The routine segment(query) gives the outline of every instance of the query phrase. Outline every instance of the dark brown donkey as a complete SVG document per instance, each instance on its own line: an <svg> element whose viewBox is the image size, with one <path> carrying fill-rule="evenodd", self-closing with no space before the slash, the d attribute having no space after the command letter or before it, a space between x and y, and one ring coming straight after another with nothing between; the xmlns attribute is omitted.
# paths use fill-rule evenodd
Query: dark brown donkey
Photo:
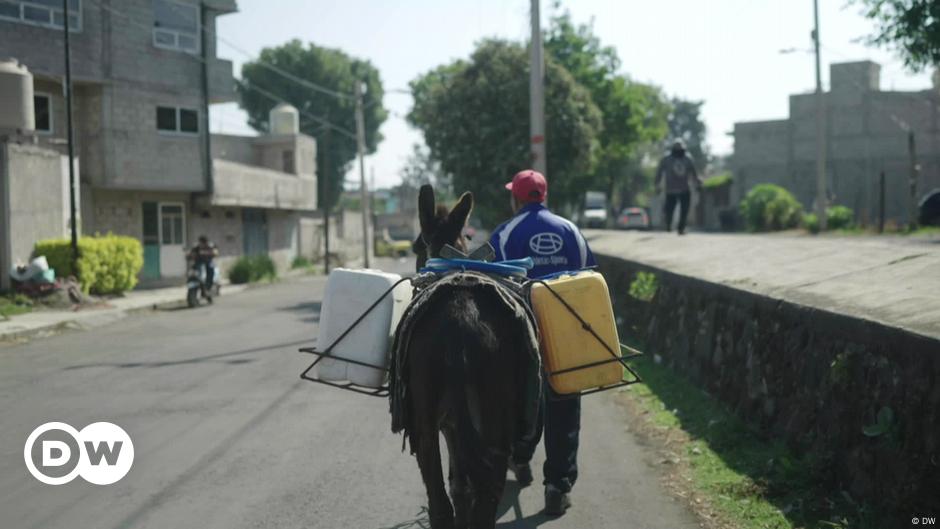
<svg viewBox="0 0 940 529"><path fill-rule="evenodd" d="M409 411L413 431L408 433L428 493L430 523L433 529L490 529L494 527L497 510L504 488L509 454L522 408L518 390L522 376L520 355L526 350L521 342L527 334L509 314L511 310L497 294L487 294L485 290L467 288L448 291L447 295L434 295L413 328L408 349L408 373ZM461 234L473 205L472 194L465 193L450 213L444 208L436 209L432 186L423 186L419 195L419 211L421 234L415 244L419 269L447 243L466 251ZM446 493L442 471L439 432L443 433L448 448L451 503Z"/></svg>

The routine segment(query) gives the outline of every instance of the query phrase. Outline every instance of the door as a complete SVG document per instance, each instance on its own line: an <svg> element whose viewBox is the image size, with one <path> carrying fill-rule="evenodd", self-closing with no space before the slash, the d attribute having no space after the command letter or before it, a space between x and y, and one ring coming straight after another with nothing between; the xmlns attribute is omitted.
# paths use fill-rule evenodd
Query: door
<svg viewBox="0 0 940 529"><path fill-rule="evenodd" d="M262 255L268 253L268 230L265 211L261 209L246 208L242 210L244 255Z"/></svg>
<svg viewBox="0 0 940 529"><path fill-rule="evenodd" d="M144 256L144 265L141 274L141 278L152 279L159 279L161 275L160 268L160 236L158 204L155 202L143 202L142 206L143 230L143 235L142 239Z"/></svg>
<svg viewBox="0 0 940 529"><path fill-rule="evenodd" d="M179 277L185 275L186 270L185 249L185 215L183 203L159 203L159 210L160 272L162 277Z"/></svg>

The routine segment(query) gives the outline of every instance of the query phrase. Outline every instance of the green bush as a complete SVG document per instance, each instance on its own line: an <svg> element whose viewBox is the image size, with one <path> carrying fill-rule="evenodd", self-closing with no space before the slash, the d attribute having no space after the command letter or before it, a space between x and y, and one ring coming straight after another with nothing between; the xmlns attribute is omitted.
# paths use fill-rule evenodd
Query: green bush
<svg viewBox="0 0 940 529"><path fill-rule="evenodd" d="M844 206L834 206L827 209L827 228L835 230L840 229L851 229L854 225L854 213L852 209Z"/></svg>
<svg viewBox="0 0 940 529"><path fill-rule="evenodd" d="M740 203L739 208L748 230L752 232L784 230L797 227L802 219L802 205L785 189L779 186L771 184L759 184L751 189Z"/></svg>
<svg viewBox="0 0 940 529"><path fill-rule="evenodd" d="M818 215L814 213L810 213L803 215L802 223L804 228L811 233L815 234L819 232L819 222Z"/></svg>
<svg viewBox="0 0 940 529"><path fill-rule="evenodd" d="M715 189L724 186L730 185L733 183L733 179L730 173L724 173L712 176L704 179L703 184L703 188L708 189Z"/></svg>
<svg viewBox="0 0 940 529"><path fill-rule="evenodd" d="M308 268L312 266L312 262L306 257L301 255L297 255L292 261L291 268L294 269Z"/></svg>
<svg viewBox="0 0 940 529"><path fill-rule="evenodd" d="M77 262L77 270L72 269L70 240L66 239L51 239L38 241L34 246L33 255L38 256L45 256L50 266L55 269L57 277L77 276L84 291L99 294L116 294L130 290L137 284L137 277L143 266L143 250L140 241L132 237L109 234L104 236L83 237L78 240L79 258Z"/></svg>
<svg viewBox="0 0 940 529"><path fill-rule="evenodd" d="M234 284L241 284L275 278L277 274L275 265L272 259L267 255L258 255L254 256L244 256L239 258L228 272L229 280Z"/></svg>
<svg viewBox="0 0 940 529"><path fill-rule="evenodd" d="M852 209L844 206L835 206L827 208L827 229L831 230L850 229L854 227L854 213ZM811 233L815 234L819 232L819 224L818 215L814 213L810 213L803 216L803 227Z"/></svg>

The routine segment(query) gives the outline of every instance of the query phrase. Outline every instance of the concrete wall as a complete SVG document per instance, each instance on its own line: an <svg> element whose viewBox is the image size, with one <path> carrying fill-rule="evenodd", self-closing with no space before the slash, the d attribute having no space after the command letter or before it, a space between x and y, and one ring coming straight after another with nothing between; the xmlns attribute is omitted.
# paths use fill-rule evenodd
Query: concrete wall
<svg viewBox="0 0 940 529"><path fill-rule="evenodd" d="M879 174L884 170L886 178L886 216L899 223L908 221L910 201L907 182L910 172L906 130L914 130L917 146L917 161L922 166L917 186L919 196L940 185L940 92L936 89L917 92L879 92L879 65L866 61L856 63L833 64L831 68L832 90L824 95L827 154L827 186L836 203L853 208L859 221L874 222L878 214L879 192ZM735 179L733 196L737 200L753 186L760 183L774 183L790 189L807 210L813 206L816 195L816 100L814 94L795 94L789 98L789 119L735 124L735 151L731 163Z"/></svg>
<svg viewBox="0 0 940 529"><path fill-rule="evenodd" d="M2 284L8 287L8 270L13 264L29 261L35 242L42 239L64 237L70 233L67 164L57 152L30 145L2 142L0 146L0 243L0 271L3 277Z"/></svg>
<svg viewBox="0 0 940 529"><path fill-rule="evenodd" d="M596 256L614 297L615 310L625 325L621 332L644 341L647 353L659 355L667 365L683 373L760 430L765 437L784 440L793 447L819 456L817 474L829 476L833 490L847 490L852 497L867 500L908 515L936 505L936 491L940 489L940 463L935 458L940 449L940 344L936 340L865 320L820 310L657 269L605 255ZM659 278L659 287L652 302L641 302L626 294L638 271L652 271ZM875 438L864 435L861 428L875 423L878 411L885 406L893 410L892 430Z"/></svg>
<svg viewBox="0 0 940 529"><path fill-rule="evenodd" d="M296 176L268 169L245 165L216 158L213 162L214 172L214 185L211 200L213 205L269 208L312 211L316 208L316 179L308 176Z"/></svg>

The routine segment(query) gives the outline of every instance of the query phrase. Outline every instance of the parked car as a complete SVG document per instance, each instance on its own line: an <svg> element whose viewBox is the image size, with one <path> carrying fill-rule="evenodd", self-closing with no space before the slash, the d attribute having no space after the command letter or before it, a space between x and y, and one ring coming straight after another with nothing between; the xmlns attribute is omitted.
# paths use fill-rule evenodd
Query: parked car
<svg viewBox="0 0 940 529"><path fill-rule="evenodd" d="M626 229L647 230L651 228L650 218L646 210L640 207L629 207L622 210L616 221L616 227L619 229Z"/></svg>
<svg viewBox="0 0 940 529"><path fill-rule="evenodd" d="M919 210L919 217L918 221L920 225L940 225L940 187L929 192L923 197L918 206Z"/></svg>

